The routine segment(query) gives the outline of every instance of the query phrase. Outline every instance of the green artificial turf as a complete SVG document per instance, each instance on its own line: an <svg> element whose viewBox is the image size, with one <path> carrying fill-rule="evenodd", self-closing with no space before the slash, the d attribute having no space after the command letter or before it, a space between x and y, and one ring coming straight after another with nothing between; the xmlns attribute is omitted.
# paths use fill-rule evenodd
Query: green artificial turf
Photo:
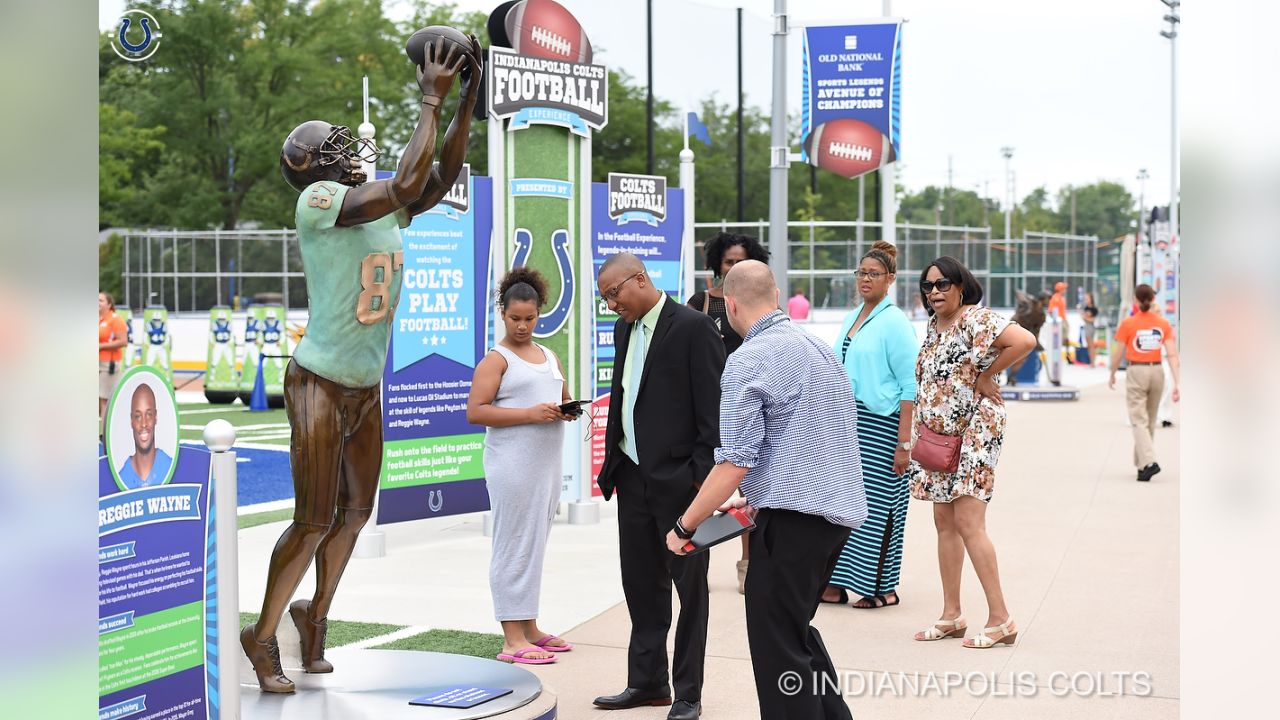
<svg viewBox="0 0 1280 720"><path fill-rule="evenodd" d="M433 629L428 631L377 646L373 649L413 650L438 652L472 656L491 659L502 651L503 637L497 634L471 632L458 630Z"/></svg>
<svg viewBox="0 0 1280 720"><path fill-rule="evenodd" d="M330 619L328 623L328 628L326 636L326 647L334 648L391 633L406 627L398 625L335 620ZM250 613L240 612L240 619L241 627L256 622L258 617L257 613ZM291 622L286 611L282 622Z"/></svg>
<svg viewBox="0 0 1280 720"><path fill-rule="evenodd" d="M237 521L238 529L244 529L253 527L264 524L283 521L291 519L294 513L294 508L282 508L284 509L249 514L239 516Z"/></svg>

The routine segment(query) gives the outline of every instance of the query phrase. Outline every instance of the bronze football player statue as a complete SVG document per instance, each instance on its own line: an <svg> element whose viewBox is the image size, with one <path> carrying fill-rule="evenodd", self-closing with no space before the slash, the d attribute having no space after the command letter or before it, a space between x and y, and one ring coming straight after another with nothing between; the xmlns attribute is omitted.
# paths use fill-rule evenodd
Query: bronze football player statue
<svg viewBox="0 0 1280 720"><path fill-rule="evenodd" d="M241 642L264 692L293 693L296 686L283 674L275 632L287 605L314 557L317 581L313 596L287 606L300 635L303 667L307 673L329 673L334 668L324 657L327 614L358 535L372 513L383 451L380 387L401 280L402 246L400 231L413 216L434 207L452 187L463 164L471 120L482 73L481 49L476 39L450 28L435 27L416 32L419 87L422 93L420 118L393 178L367 182L361 164L381 154L370 140L355 139L348 128L317 120L301 124L286 138L280 160L284 180L301 193L296 206L296 228L306 276L310 314L307 330L285 372L285 401L292 428L290 455L295 494L294 522L282 533L271 555L265 595L258 622L242 629ZM457 77L460 81L460 104L450 123L437 162L433 163L442 102Z"/></svg>

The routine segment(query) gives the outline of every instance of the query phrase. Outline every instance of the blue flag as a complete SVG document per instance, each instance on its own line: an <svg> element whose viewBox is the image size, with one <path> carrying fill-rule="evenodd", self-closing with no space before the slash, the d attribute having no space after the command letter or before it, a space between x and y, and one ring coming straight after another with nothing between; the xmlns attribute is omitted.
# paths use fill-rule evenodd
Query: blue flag
<svg viewBox="0 0 1280 720"><path fill-rule="evenodd" d="M688 112L687 116L688 128L688 133L692 136L700 140L709 146L710 144L710 137L706 125L699 121L698 117L696 112Z"/></svg>

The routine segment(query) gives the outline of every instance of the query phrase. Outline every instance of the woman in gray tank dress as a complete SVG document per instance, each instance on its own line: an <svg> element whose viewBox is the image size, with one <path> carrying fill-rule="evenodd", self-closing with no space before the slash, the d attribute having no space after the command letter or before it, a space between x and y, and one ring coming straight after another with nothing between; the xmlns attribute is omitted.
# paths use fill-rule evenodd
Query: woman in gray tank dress
<svg viewBox="0 0 1280 720"><path fill-rule="evenodd" d="M490 583L497 620L501 623L504 639L500 660L525 664L548 664L555 661L555 653L571 650L573 645L540 629L536 623L546 544L559 500L562 481L563 422L575 418L559 411L559 405L570 400L562 366L552 351L532 341L532 333L547 295L545 279L535 270L517 267L506 274L500 285L498 306L506 332L504 339L476 366L468 401L467 422L487 427L483 460L493 519Z"/></svg>

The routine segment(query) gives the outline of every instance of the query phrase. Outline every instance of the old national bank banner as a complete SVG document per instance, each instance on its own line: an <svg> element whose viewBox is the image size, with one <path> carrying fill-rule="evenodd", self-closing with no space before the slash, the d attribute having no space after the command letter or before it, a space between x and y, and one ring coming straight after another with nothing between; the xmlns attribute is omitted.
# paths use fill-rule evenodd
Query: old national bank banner
<svg viewBox="0 0 1280 720"><path fill-rule="evenodd" d="M435 208L418 216L402 232L404 248L402 289L394 316L392 342L383 379L384 446L377 523L389 523L489 509L482 464L484 429L466 422L466 404L475 365L485 354L486 324L491 304L488 300L489 249L492 224L490 178L472 176L465 166L452 190Z"/></svg>
<svg viewBox="0 0 1280 720"><path fill-rule="evenodd" d="M806 27L803 32L801 129L802 157L808 163L849 178L870 172L901 158L900 118L901 110L901 21L894 19L882 19L855 25Z"/></svg>

